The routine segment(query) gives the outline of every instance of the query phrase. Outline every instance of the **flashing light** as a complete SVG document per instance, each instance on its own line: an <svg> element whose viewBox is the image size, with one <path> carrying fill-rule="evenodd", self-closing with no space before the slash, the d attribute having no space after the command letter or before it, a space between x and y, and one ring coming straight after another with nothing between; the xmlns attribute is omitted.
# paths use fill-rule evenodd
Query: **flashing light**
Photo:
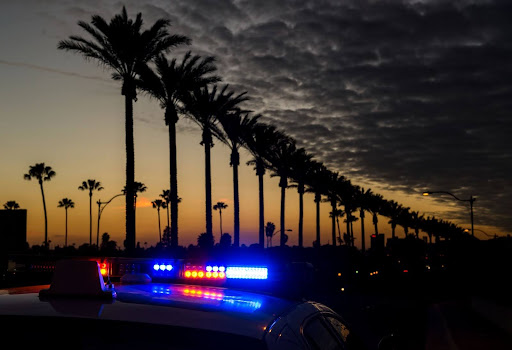
<svg viewBox="0 0 512 350"><path fill-rule="evenodd" d="M186 266L184 274L185 278L192 278L203 279L205 278L215 280L220 280L225 278L226 276L224 272L218 272L222 270L226 270L224 266L213 265L208 265L204 267L202 266Z"/></svg>
<svg viewBox="0 0 512 350"><path fill-rule="evenodd" d="M234 266L227 266L225 276L229 279L268 279L268 269L265 267L256 267Z"/></svg>
<svg viewBox="0 0 512 350"><path fill-rule="evenodd" d="M406 269L403 270L404 273L408 273L409 271Z"/></svg>

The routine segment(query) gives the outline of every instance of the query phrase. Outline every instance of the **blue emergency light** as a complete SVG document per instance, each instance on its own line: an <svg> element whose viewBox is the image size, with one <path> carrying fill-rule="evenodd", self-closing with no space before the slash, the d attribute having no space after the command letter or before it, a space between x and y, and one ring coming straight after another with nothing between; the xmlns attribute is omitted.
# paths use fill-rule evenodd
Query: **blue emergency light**
<svg viewBox="0 0 512 350"><path fill-rule="evenodd" d="M268 279L268 267L259 267L237 266L228 266L226 269L226 278L229 279L260 279L258 280Z"/></svg>

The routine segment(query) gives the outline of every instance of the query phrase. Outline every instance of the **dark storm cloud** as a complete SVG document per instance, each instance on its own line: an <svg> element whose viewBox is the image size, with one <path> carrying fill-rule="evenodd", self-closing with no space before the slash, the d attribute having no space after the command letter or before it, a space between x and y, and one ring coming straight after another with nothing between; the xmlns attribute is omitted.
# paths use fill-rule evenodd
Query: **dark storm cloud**
<svg viewBox="0 0 512 350"><path fill-rule="evenodd" d="M512 230L508 208L512 207L512 147L511 136L512 78L512 4L507 1L378 1L363 0L329 1L265 0L251 1L161 0L140 7L137 2L126 2L131 10L147 13L149 22L163 16L172 19L173 31L189 36L193 41L191 48L198 54L216 56L222 79L237 91L247 91L251 99L246 106L263 114L265 120L283 129L333 170L340 171L355 183L364 182L378 183L383 188L419 195L423 189L446 190L463 197L478 196L475 206L475 224L497 225L508 231ZM448 201L455 211L452 217L467 220L467 213L458 202Z"/></svg>

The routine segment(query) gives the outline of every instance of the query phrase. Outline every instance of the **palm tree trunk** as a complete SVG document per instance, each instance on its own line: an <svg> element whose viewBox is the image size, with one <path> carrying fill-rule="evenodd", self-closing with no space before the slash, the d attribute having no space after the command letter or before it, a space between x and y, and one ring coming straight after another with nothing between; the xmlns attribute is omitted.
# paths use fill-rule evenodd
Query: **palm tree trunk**
<svg viewBox="0 0 512 350"><path fill-rule="evenodd" d="M174 112L175 117L168 121L169 129L169 137L170 159L170 201L171 207L170 211L171 233L171 247L178 247L178 196L177 173L177 157L176 134L176 127L177 117L176 113L173 109L170 113ZM167 210L169 216L169 207Z"/></svg>
<svg viewBox="0 0 512 350"><path fill-rule="evenodd" d="M213 236L212 227L212 204L211 193L212 189L211 182L211 156L212 138L211 133L207 130L203 130L203 140L205 156L205 200L206 229L206 233L211 237Z"/></svg>
<svg viewBox="0 0 512 350"><path fill-rule="evenodd" d="M373 222L375 230L375 234L378 235L378 222L377 213L373 213Z"/></svg>
<svg viewBox="0 0 512 350"><path fill-rule="evenodd" d="M42 180L39 180L39 183L42 195L43 205L44 212L45 228L45 235L44 244L45 248L48 248L48 233L47 226L48 228L47 221L47 212L45 198L43 187L43 183Z"/></svg>
<svg viewBox="0 0 512 350"><path fill-rule="evenodd" d="M303 185L299 184L299 221L298 244L301 249L303 246L303 218L304 214L303 207L303 194L304 192Z"/></svg>
<svg viewBox="0 0 512 350"><path fill-rule="evenodd" d="M68 230L68 209L69 208L65 207L65 247L67 247Z"/></svg>
<svg viewBox="0 0 512 350"><path fill-rule="evenodd" d="M220 222L220 229L219 244L220 242L220 241L222 237L223 232L222 225L222 209L219 208Z"/></svg>
<svg viewBox="0 0 512 350"><path fill-rule="evenodd" d="M263 168L263 172L258 172L259 192L259 243L261 248L264 248L265 229L264 226L264 187L263 178L265 170Z"/></svg>
<svg viewBox="0 0 512 350"><path fill-rule="evenodd" d="M91 189L89 193L90 201L90 246L92 246L92 191Z"/></svg>
<svg viewBox="0 0 512 350"><path fill-rule="evenodd" d="M332 200L331 202L332 212L332 220L331 218L332 224L332 245L335 246L336 246L336 215L335 217L336 209L336 202Z"/></svg>
<svg viewBox="0 0 512 350"><path fill-rule="evenodd" d="M345 210L347 222L346 223L346 227L347 237L349 237L349 240L348 245L351 246L352 244L350 225L350 215L351 215L347 207L347 205L345 205Z"/></svg>
<svg viewBox="0 0 512 350"><path fill-rule="evenodd" d="M395 229L396 227L393 223L392 226L392 237L394 240L395 236Z"/></svg>
<svg viewBox="0 0 512 350"><path fill-rule="evenodd" d="M136 235L135 226L134 199L134 183L135 171L133 121L133 99L135 96L135 87L130 88L130 82L124 81L123 92L125 96L125 143L127 159L126 160L126 193L125 197L126 201L126 237L125 248L129 254L133 253L135 248Z"/></svg>
<svg viewBox="0 0 512 350"><path fill-rule="evenodd" d="M316 195L315 193L316 212L316 238L317 246L320 247L320 202L321 196L317 193Z"/></svg>
<svg viewBox="0 0 512 350"><path fill-rule="evenodd" d="M239 248L240 232L239 206L239 192L238 173L239 159L239 155L238 150L234 149L231 154L231 164L233 168L233 182L234 204L234 246Z"/></svg>
<svg viewBox="0 0 512 350"><path fill-rule="evenodd" d="M285 178L281 177L280 183L281 191L281 197L280 218L280 245L281 247L285 246L285 215L285 193L287 185L287 180L285 176Z"/></svg>
<svg viewBox="0 0 512 350"><path fill-rule="evenodd" d="M161 231L160 214L160 207L158 207L157 210L158 217L158 221L159 237L159 241L161 244L162 240Z"/></svg>
<svg viewBox="0 0 512 350"><path fill-rule="evenodd" d="M365 251L365 234L364 219L365 217L364 210L362 210L360 211L361 229L361 234L362 250L363 254Z"/></svg>

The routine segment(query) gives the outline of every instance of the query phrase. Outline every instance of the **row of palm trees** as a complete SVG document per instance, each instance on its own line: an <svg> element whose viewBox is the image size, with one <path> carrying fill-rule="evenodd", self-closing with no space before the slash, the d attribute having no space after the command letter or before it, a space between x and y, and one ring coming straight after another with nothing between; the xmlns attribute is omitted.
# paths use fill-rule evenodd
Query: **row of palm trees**
<svg viewBox="0 0 512 350"><path fill-rule="evenodd" d="M90 35L90 39L74 36L59 42L57 48L78 53L112 70L112 79L122 81L121 93L125 98L126 166L126 248L129 252L135 248L135 209L133 115L133 103L136 99L138 90L156 99L164 111L164 121L168 129L169 144L170 190L163 197L170 208L170 227L173 247L178 245L178 202L176 124L181 116L187 117L198 125L202 131L201 144L204 148L205 172L205 212L206 234L212 236L212 216L211 149L216 139L230 148L230 164L233 172L234 246L239 246L240 240L238 172L241 148L247 149L253 157L247 164L254 166L259 184L259 243L263 248L265 235L264 214L263 177L268 169L271 177L278 177L281 190L280 231L280 245L286 244L285 205L286 188L296 187L299 197L299 219L298 240L299 246L303 246L303 197L306 192L313 192L316 205L316 244L320 245L320 202L328 201L334 214L340 205L346 218L346 244L354 245L353 224L358 218L354 215L358 210L361 223L363 249L365 248L364 235L365 212L371 213L376 234L379 215L388 216L394 238L396 225L404 227L405 234L413 227L417 235L420 229L431 235L455 231L451 224L432 218L425 218L393 201L386 201L379 195L354 185L339 173L330 171L303 148L298 147L295 140L272 126L260 121L261 115L255 115L241 106L248 99L246 92L236 93L227 85L219 86L221 78L216 75L215 57L203 57L187 52L181 60L166 58L166 54L179 45L190 44L191 40L185 36L169 33L170 21L162 19L158 20L147 30L142 29L143 21L140 13L132 20L123 6L122 12L114 16L109 22L97 15L92 16L90 24L82 21L77 24ZM332 215L332 244L336 246L335 227L336 215Z"/></svg>

